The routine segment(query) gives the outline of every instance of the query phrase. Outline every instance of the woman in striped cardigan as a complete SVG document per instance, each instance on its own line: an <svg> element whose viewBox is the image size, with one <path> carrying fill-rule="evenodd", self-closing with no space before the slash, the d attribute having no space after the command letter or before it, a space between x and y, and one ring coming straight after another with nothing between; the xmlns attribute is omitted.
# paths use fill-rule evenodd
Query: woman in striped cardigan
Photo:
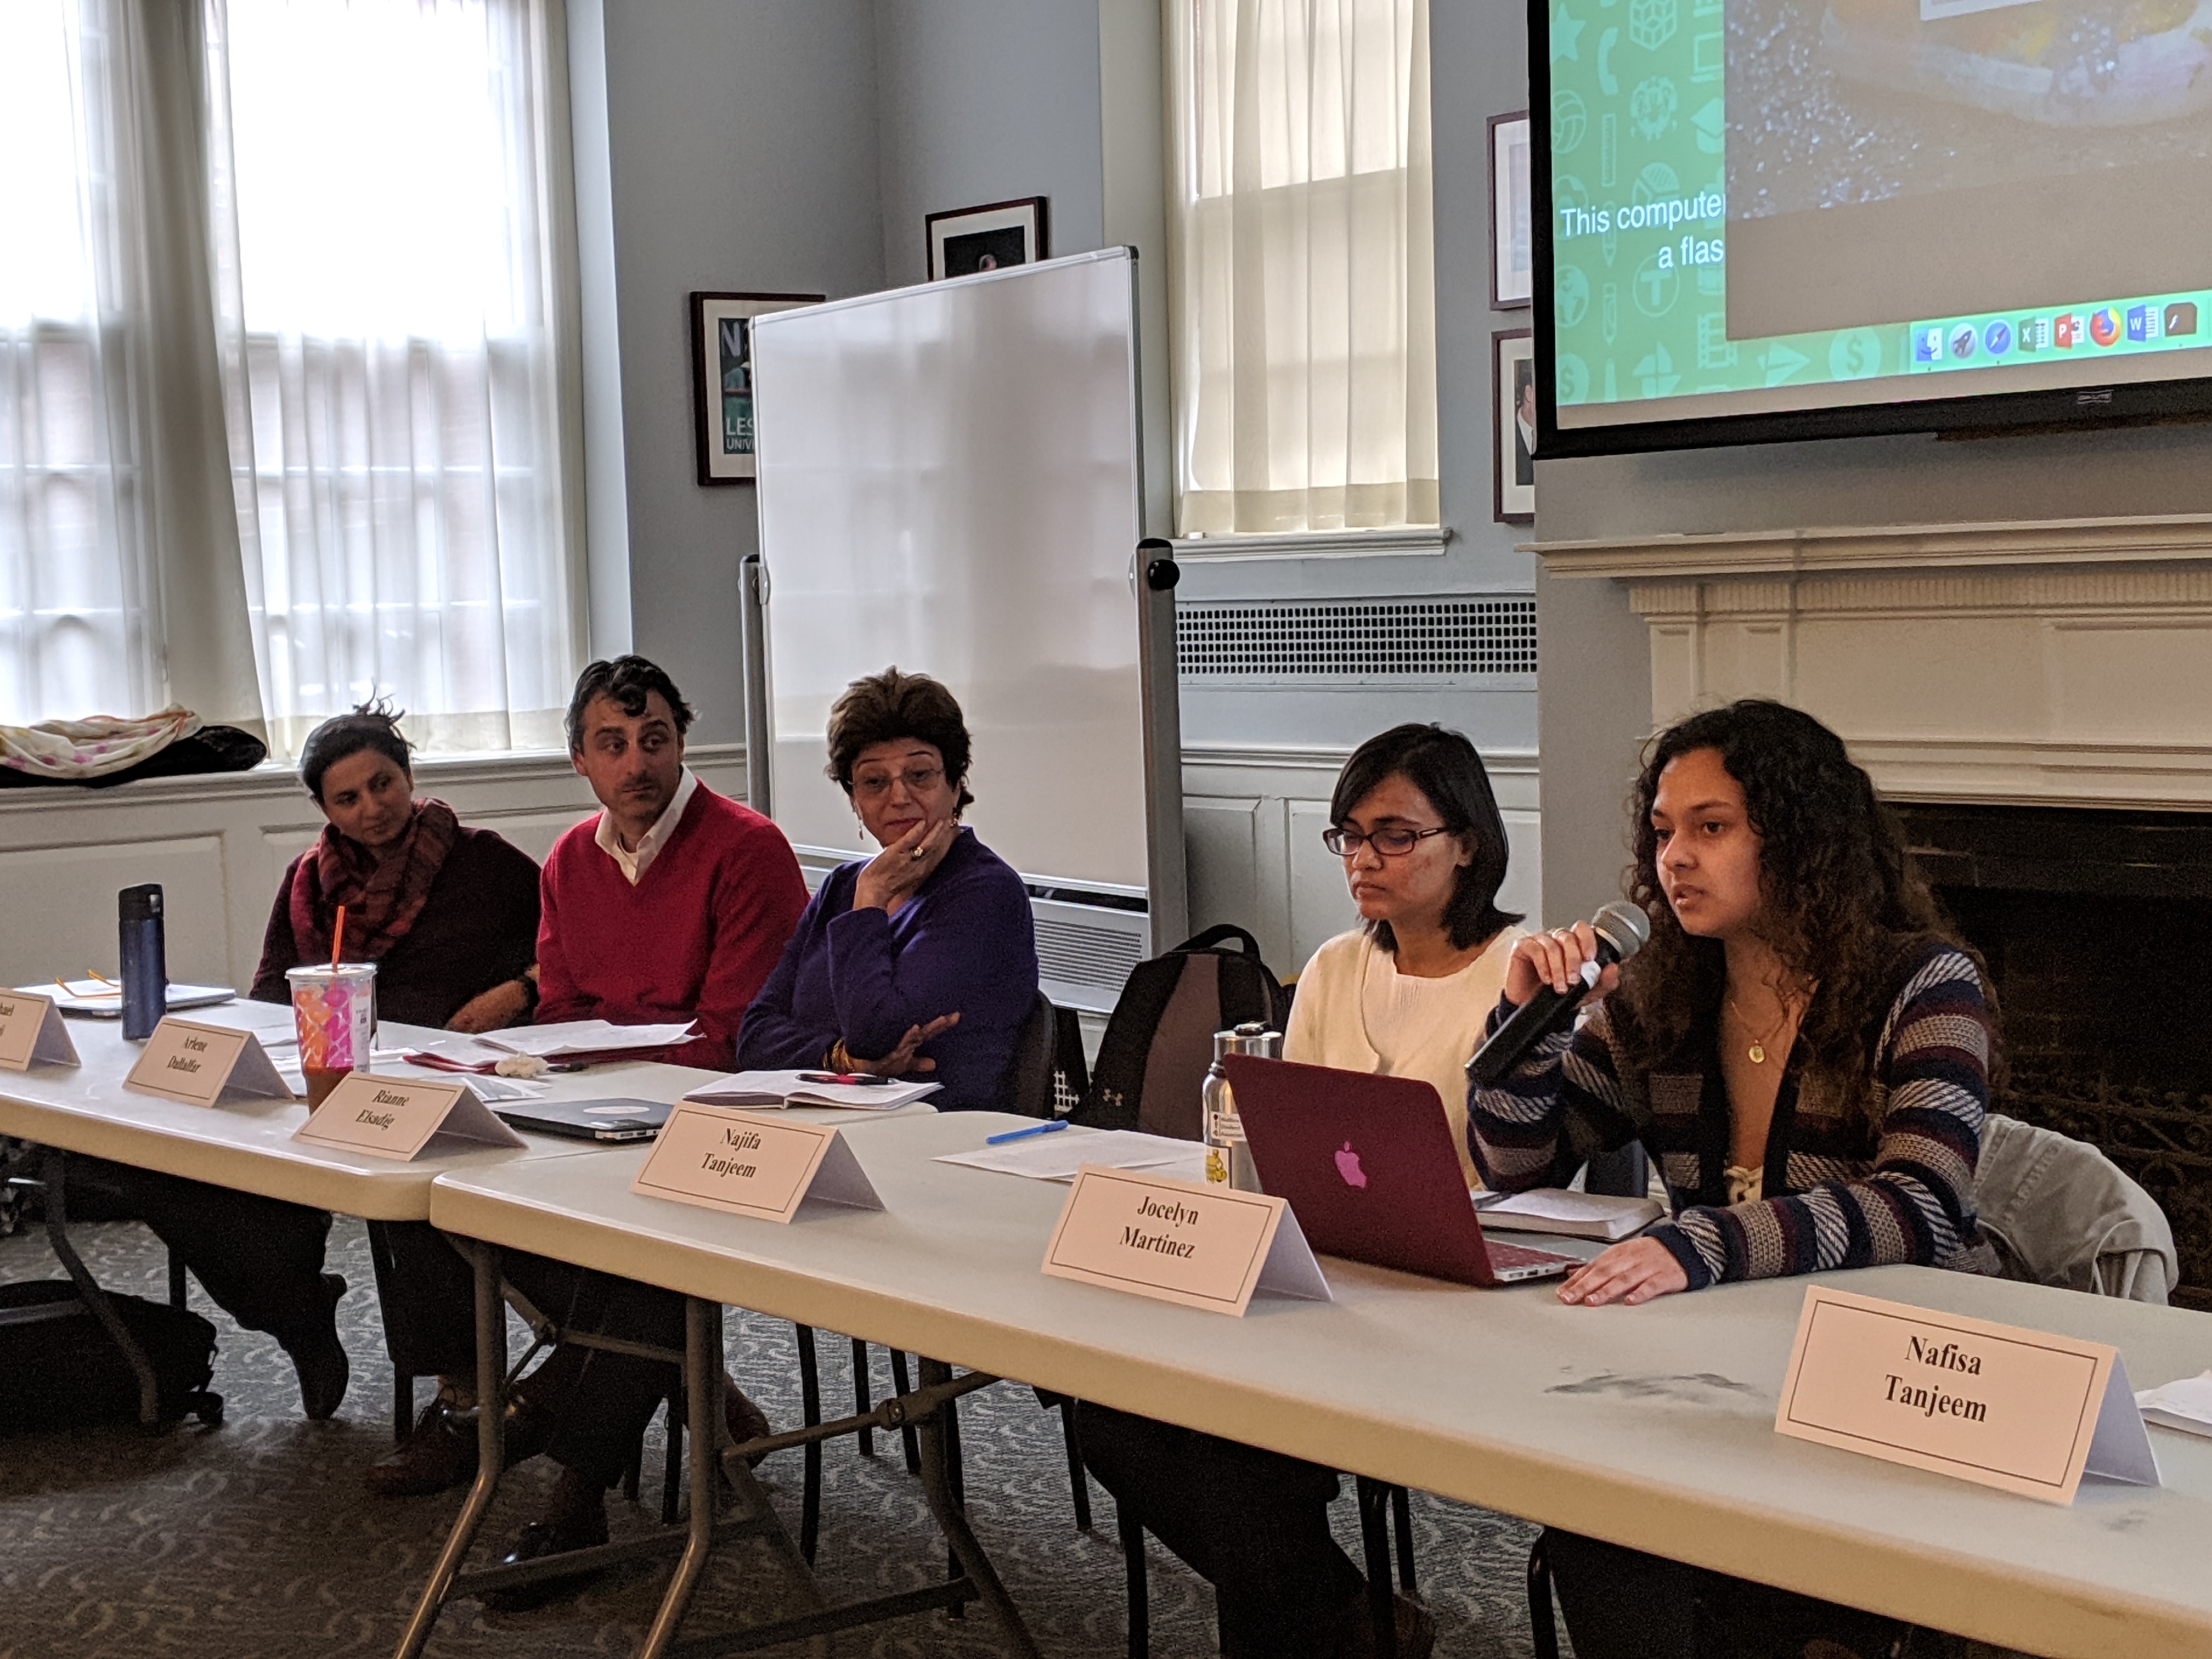
<svg viewBox="0 0 2212 1659"><path fill-rule="evenodd" d="M1768 701L1746 701L1686 719L1655 740L1637 787L1630 891L1653 924L1645 950L1598 979L1593 1005L1574 1030L1540 1044L1500 1085L1472 1093L1470 1147L1486 1184L1509 1191L1562 1182L1589 1154L1640 1139L1658 1161L1674 1213L1643 1237L1613 1246L1562 1283L1560 1300L1583 1305L1632 1304L1725 1281L1898 1262L1994 1273L1996 1261L1977 1226L1972 1193L1994 1049L1994 1015L1977 961L1946 926L1887 812L1839 739L1808 715ZM1888 1651L1898 1629L1888 1623L1555 1532L1549 1553L1582 1659L1717 1650L1875 1656ZM1516 949L1493 1024L1545 984L1567 991L1595 948L1583 924L1525 939ZM1750 1649L1723 1632L1758 1631Z"/></svg>

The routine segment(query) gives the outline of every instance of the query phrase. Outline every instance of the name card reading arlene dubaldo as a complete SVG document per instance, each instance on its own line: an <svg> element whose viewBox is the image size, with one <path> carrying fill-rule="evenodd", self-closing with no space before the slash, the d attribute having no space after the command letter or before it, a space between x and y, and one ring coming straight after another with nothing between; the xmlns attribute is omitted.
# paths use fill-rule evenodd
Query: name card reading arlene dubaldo
<svg viewBox="0 0 2212 1659"><path fill-rule="evenodd" d="M761 1114L680 1102L673 1108L631 1187L634 1192L785 1224L809 1200L878 1211L884 1207L848 1144L834 1127L794 1122Z"/></svg>
<svg viewBox="0 0 2212 1659"><path fill-rule="evenodd" d="M82 1063L58 1008L52 999L31 993L0 992L0 1067L22 1073L35 1062L75 1066Z"/></svg>
<svg viewBox="0 0 2212 1659"><path fill-rule="evenodd" d="M2116 1348L1813 1285L1808 1287L1777 1415L1778 1432L2059 1504L2070 1504L2084 1473L2142 1486L2161 1484L2149 1440Z"/></svg>
<svg viewBox="0 0 2212 1659"><path fill-rule="evenodd" d="M291 1099L291 1091L252 1032L185 1020L172 1016L161 1019L148 1040L144 1051L125 1079L128 1087L191 1104L212 1106L224 1100L261 1098Z"/></svg>
<svg viewBox="0 0 2212 1659"><path fill-rule="evenodd" d="M1085 1164L1077 1174L1048 1244L1042 1267L1044 1273L1187 1305L1242 1316L1255 1291L1310 1300L1331 1301L1333 1296L1293 1213L1284 1199L1218 1186L1146 1176L1145 1172Z"/></svg>
<svg viewBox="0 0 2212 1659"><path fill-rule="evenodd" d="M472 1146L522 1147L527 1143L487 1108L466 1083L391 1078L358 1071L344 1077L295 1134L295 1139L399 1161L409 1161L427 1150L459 1151Z"/></svg>

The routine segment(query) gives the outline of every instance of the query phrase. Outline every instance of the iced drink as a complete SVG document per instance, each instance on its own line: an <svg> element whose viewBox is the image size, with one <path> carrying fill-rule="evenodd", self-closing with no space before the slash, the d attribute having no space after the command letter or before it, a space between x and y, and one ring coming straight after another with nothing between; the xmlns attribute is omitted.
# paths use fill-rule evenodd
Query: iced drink
<svg viewBox="0 0 2212 1659"><path fill-rule="evenodd" d="M301 1067L311 1109L319 1106L346 1073L369 1069L374 1028L374 963L342 963L333 966L295 968L288 971Z"/></svg>

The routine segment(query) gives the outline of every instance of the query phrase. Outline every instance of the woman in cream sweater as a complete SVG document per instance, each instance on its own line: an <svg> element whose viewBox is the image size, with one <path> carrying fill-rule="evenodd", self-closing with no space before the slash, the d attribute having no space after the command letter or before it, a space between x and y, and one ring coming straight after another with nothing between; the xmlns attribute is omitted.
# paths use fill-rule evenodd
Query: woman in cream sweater
<svg viewBox="0 0 2212 1659"><path fill-rule="evenodd" d="M1507 962L1523 930L1494 902L1508 863L1504 829L1481 759L1466 737L1434 725L1406 724L1370 738L1351 756L1336 784L1324 844L1339 856L1364 925L1324 942L1301 975L1285 1037L1285 1058L1311 1064L1428 1081L1438 1089L1468 1185L1480 1185L1467 1144L1467 1084L1463 1068L1502 993Z"/></svg>

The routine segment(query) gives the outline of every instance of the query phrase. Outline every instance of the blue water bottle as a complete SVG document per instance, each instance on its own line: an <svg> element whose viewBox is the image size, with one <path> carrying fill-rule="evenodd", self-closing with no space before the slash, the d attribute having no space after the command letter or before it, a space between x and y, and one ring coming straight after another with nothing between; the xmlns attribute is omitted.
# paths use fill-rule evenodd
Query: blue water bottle
<svg viewBox="0 0 2212 1659"><path fill-rule="evenodd" d="M118 896L123 1030L126 1040L142 1041L149 1037L166 1012L167 982L162 888L157 884L147 884L122 890Z"/></svg>

